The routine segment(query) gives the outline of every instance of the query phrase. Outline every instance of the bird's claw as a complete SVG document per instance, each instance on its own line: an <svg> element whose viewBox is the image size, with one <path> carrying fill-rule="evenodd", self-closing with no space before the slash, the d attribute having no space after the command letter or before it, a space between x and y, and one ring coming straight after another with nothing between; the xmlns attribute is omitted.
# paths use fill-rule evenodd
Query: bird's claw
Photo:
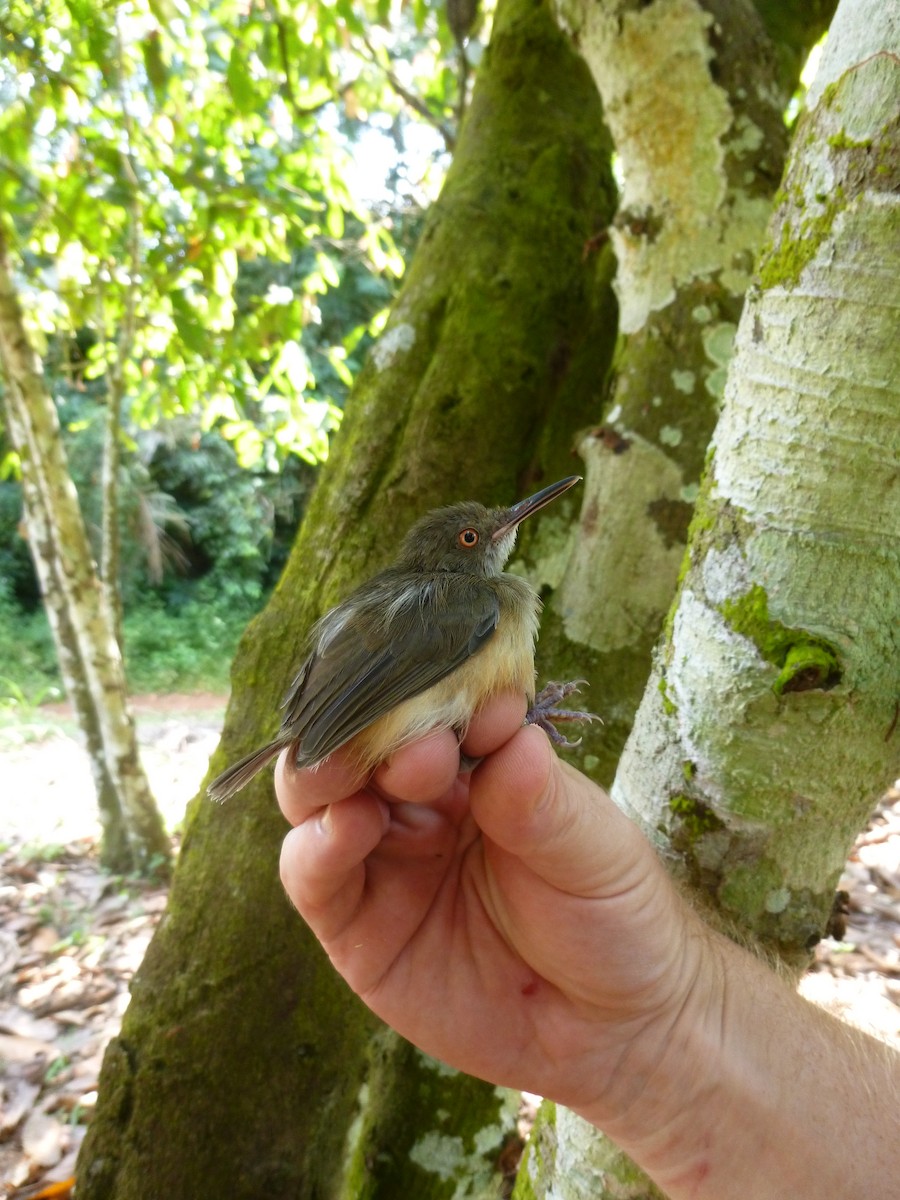
<svg viewBox="0 0 900 1200"><path fill-rule="evenodd" d="M584 680L576 680L564 683L549 681L537 695L534 702L526 715L526 723L537 725L544 730L555 744L567 748L577 747L581 743L582 737L572 742L555 728L554 722L602 720L595 714L585 711L558 708L559 703L571 694L578 691L580 686L588 682Z"/></svg>

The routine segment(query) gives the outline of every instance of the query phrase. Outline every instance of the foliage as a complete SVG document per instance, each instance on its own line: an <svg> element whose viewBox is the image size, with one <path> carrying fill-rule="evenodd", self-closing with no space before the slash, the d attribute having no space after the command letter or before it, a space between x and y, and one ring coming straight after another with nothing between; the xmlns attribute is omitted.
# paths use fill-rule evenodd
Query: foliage
<svg viewBox="0 0 900 1200"><path fill-rule="evenodd" d="M236 604L232 598L212 588L203 588L178 610L155 604L145 605L126 615L124 624L125 654L130 687L137 692L193 691L198 690L227 692L229 671L239 638L256 607L246 601Z"/></svg>
<svg viewBox="0 0 900 1200"><path fill-rule="evenodd" d="M279 0L252 7L234 0L136 0L97 7L80 0L0 0L0 215L18 259L21 299L60 411L72 472L95 548L99 551L101 461L108 396L117 379L124 394L120 478L121 575L133 686L181 686L224 677L237 629L260 603L285 558L311 477L306 465L322 459L350 383L377 328L420 224L422 184L454 135L468 70L441 5L394 9L382 3L315 6ZM14 458L0 431L0 644L12 651L17 686L40 692L56 676L26 539L20 535L21 500ZM423 120L435 130L418 160L404 154L410 128ZM389 140L393 165L390 180L366 178L359 163L385 171L377 140Z"/></svg>
<svg viewBox="0 0 900 1200"><path fill-rule="evenodd" d="M120 580L126 607L141 603L151 592L179 607L184 604L195 581L212 574L222 592L256 603L274 581L286 554L315 472L299 459L288 459L280 471L266 470L263 464L242 469L234 446L212 432L204 433L197 419L182 417L160 422L151 430L132 429L120 473L120 519L123 549ZM71 471L90 532L98 551L101 498L99 467L105 407L91 394L60 386L57 390ZM28 611L39 602L38 587L21 522L21 493L16 479L0 480L0 572L11 596Z"/></svg>
<svg viewBox="0 0 900 1200"><path fill-rule="evenodd" d="M137 692L210 690L223 692L227 690L229 669L239 637L256 606L245 599L242 604L204 584L177 609L154 597L126 614L124 626L125 648L130 687ZM0 598L0 660L8 665L0 680L0 709L17 718L49 699L58 699L62 691L51 633L43 609L24 614L17 606Z"/></svg>
<svg viewBox="0 0 900 1200"><path fill-rule="evenodd" d="M262 451L259 418L275 430L275 448L316 459L324 452L323 431L336 420L334 382L349 383L348 356L364 328L331 323L317 340L317 365L303 334L323 318L323 300L355 265L366 273L398 273L403 269L385 217L373 218L351 192L351 143L377 109L377 126L402 140L401 95L420 87L421 111L440 127L456 105L452 71L437 68L452 44L445 22L420 2L399 33L376 25L390 16L380 3L372 13L348 3L320 7L282 2L250 6L231 0L203 6L183 0L140 0L98 7L81 0L0 1L0 209L13 226L27 284L23 291L35 332L47 338L92 329L85 377L112 372L120 353L132 418L140 424L199 408L235 440L245 461L257 461ZM392 38L416 65L405 84L395 75L386 46Z"/></svg>
<svg viewBox="0 0 900 1200"><path fill-rule="evenodd" d="M59 686L55 649L47 620L42 610L34 614L23 613L11 596L8 582L0 574L0 660L4 665L0 686L0 703L9 708L33 705L48 695L51 688Z"/></svg>

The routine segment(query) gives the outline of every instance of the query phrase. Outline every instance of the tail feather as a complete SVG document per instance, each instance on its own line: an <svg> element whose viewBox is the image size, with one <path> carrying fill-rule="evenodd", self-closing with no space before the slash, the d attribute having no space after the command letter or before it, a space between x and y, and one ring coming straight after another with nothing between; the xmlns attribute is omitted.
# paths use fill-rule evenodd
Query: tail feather
<svg viewBox="0 0 900 1200"><path fill-rule="evenodd" d="M216 802L222 802L228 799L247 784L266 764L278 755L285 744L283 741L274 741L240 759L214 779L207 789L208 796Z"/></svg>

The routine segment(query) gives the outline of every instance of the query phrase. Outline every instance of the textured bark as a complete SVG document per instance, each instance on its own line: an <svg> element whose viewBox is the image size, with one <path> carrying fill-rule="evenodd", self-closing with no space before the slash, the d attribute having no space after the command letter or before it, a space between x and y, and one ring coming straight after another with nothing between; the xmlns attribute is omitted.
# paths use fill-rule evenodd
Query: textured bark
<svg viewBox="0 0 900 1200"><path fill-rule="evenodd" d="M896 465L900 452L896 313L900 298L895 262L900 215L897 96L900 92L897 45L870 3L852 0L840 9L808 114L801 120L756 285L748 297L711 464L693 527L690 554L666 645L617 777L616 796L657 836L664 835L678 853L681 871L723 914L801 969L828 921L835 883L853 838L900 764L900 746L894 728L899 670L900 505L896 495ZM882 42L856 43L844 32L854 20L869 35L880 29Z"/></svg>
<svg viewBox="0 0 900 1200"><path fill-rule="evenodd" d="M516 1178L512 1200L604 1200L664 1200L662 1192L628 1159L609 1143L598 1137L596 1129L584 1119L564 1107L545 1101L541 1107L527 1147L527 1152Z"/></svg>
<svg viewBox="0 0 900 1200"><path fill-rule="evenodd" d="M900 514L896 473L900 444L896 314L900 300L896 256L900 211L897 32L876 0L849 0L838 12L806 117L799 127L759 273L741 318L711 462L693 523L679 596L613 786L614 799L639 822L710 911L710 919L741 940L762 944L797 971L827 926L837 879L854 837L900 765L896 720L900 671ZM515 1200L659 1197L660 1193L614 1145L566 1110L547 1105L516 1181Z"/></svg>
<svg viewBox="0 0 900 1200"><path fill-rule="evenodd" d="M611 355L614 328L609 255L585 254L585 247L610 218L614 192L608 171L609 145L594 84L543 5L530 0L506 0L500 6L454 161L386 330L359 379L282 580L266 609L247 631L233 671L233 696L213 772L267 738L277 725L279 702L301 656L306 630L320 612L390 557L412 519L434 504L469 497L509 502L538 480L570 472L570 438L591 412L587 364ZM509 1127L506 1100L486 1085L425 1067L406 1045L388 1037L346 989L285 900L276 873L283 829L267 775L220 809L200 797L191 811L168 910L133 985L133 1003L104 1063L98 1108L79 1161L80 1198L224 1195L234 1198L478 1196L496 1172L497 1140ZM448 1156L468 1163L464 1178L447 1168Z"/></svg>
<svg viewBox="0 0 900 1200"><path fill-rule="evenodd" d="M750 0L667 0L638 7L628 0L559 0L562 19L572 28L601 93L626 181L611 236L619 264L616 285L621 307L621 336L602 423L586 433L579 445L586 473L581 527L556 598L560 624L541 644L550 661L564 654L590 682L594 701L605 722L585 735L581 765L602 782L609 785L649 673L652 651L673 594L709 441L718 415L732 342L753 263L761 244L787 146L782 114L800 73L799 55L790 55L797 69L790 75Z"/></svg>
<svg viewBox="0 0 900 1200"><path fill-rule="evenodd" d="M26 525L35 521L35 547L43 534L49 534L53 584L58 586L66 616L66 630L71 632L91 695L102 745L105 770L116 791L119 808L125 817L131 869L161 868L169 860L169 843L140 763L133 721L128 710L123 664L110 612L101 593L76 492L68 470L56 407L44 381L41 362L29 342L15 288L3 231L0 225L0 359L7 383L5 395L12 433L27 483Z"/></svg>
<svg viewBox="0 0 900 1200"><path fill-rule="evenodd" d="M123 616L119 584L121 560L120 509L121 433L121 417L123 394L121 373L118 369L114 374L107 397L107 409L104 427L103 455L101 489L102 494L100 580L104 595L104 603L111 615L115 639L121 651L123 647Z"/></svg>
<svg viewBox="0 0 900 1200"><path fill-rule="evenodd" d="M51 535L31 477L26 471L22 480L24 508L28 540L52 636L66 693L73 705L79 730L89 757L103 833L100 860L108 870L119 873L130 871L134 865L117 793L105 764L99 721L73 627L67 612L63 592L56 574L56 562ZM14 407L7 405L6 416L12 444L24 444L24 432L17 426Z"/></svg>
<svg viewBox="0 0 900 1200"><path fill-rule="evenodd" d="M487 1091L483 1082L458 1073L422 1053L384 1027L371 1039L358 1119L350 1134L339 1193L340 1200L367 1200L371 1197L466 1197L475 1200L496 1200L501 1194L497 1164L506 1146L517 1137L515 1124L521 1098L518 1092L497 1088Z"/></svg>
<svg viewBox="0 0 900 1200"><path fill-rule="evenodd" d="M106 606L111 614L117 643L123 651L123 615L120 584L121 558L121 539L120 518L122 411L126 390L126 370L133 353L137 324L137 312L141 264L141 241L143 225L139 182L131 150L134 134L133 123L123 82L123 57L120 25L116 24L116 42L118 57L117 81L125 143L120 155L122 182L126 190L129 219L128 252L128 280L117 335L116 356L108 376L107 401L103 451L100 575Z"/></svg>

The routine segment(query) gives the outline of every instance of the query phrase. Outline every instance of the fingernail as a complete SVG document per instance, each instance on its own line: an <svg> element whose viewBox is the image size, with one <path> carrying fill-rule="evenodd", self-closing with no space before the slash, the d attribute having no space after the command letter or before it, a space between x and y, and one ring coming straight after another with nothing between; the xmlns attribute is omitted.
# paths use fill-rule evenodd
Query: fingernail
<svg viewBox="0 0 900 1200"><path fill-rule="evenodd" d="M333 818L331 809L331 805L327 805L323 810L319 818L319 824L321 831L325 834L330 836L333 831Z"/></svg>

